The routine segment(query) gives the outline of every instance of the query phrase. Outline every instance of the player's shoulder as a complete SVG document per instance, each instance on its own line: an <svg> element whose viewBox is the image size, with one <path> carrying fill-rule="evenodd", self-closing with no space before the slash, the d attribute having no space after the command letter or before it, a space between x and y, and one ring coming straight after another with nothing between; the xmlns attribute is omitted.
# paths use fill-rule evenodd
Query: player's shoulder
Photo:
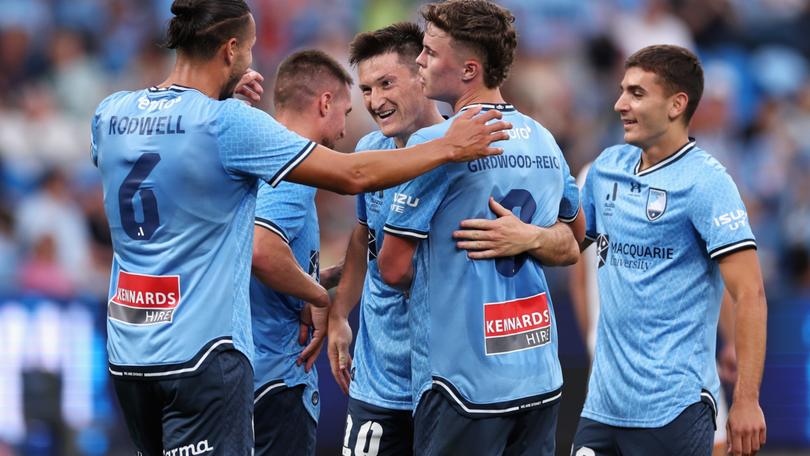
<svg viewBox="0 0 810 456"><path fill-rule="evenodd" d="M391 149L396 147L393 139L386 136L378 129L367 134L360 139L355 147L355 151L377 150L386 149Z"/></svg>
<svg viewBox="0 0 810 456"><path fill-rule="evenodd" d="M131 100L135 100L144 91L140 90L138 91L119 91L111 94L104 98L98 105L96 111L96 115L102 115L108 112L113 111L117 108L128 103Z"/></svg>
<svg viewBox="0 0 810 456"><path fill-rule="evenodd" d="M689 170L689 174L695 181L695 187L699 189L707 186L711 187L719 183L724 182L733 184L733 181L725 166L710 153L696 146L684 157L684 163Z"/></svg>
<svg viewBox="0 0 810 456"><path fill-rule="evenodd" d="M412 134L408 142L409 145L422 143L439 138L444 136L452 123L454 116L441 122L418 130Z"/></svg>
<svg viewBox="0 0 810 456"><path fill-rule="evenodd" d="M641 154L641 149L635 146L628 144L617 144L606 148L601 152L593 162L590 169L597 170L607 168L611 168L619 166L625 162L629 161L633 162L638 160Z"/></svg>

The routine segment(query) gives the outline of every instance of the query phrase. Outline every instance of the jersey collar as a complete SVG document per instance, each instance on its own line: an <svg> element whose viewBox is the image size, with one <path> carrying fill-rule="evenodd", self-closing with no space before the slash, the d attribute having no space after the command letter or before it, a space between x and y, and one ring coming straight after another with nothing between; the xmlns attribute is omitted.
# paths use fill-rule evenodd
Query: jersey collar
<svg viewBox="0 0 810 456"><path fill-rule="evenodd" d="M173 84L168 87L161 87L153 86L148 89L149 92L165 92L169 91L178 92L184 92L190 90L197 90L190 87L183 86L178 84Z"/></svg>
<svg viewBox="0 0 810 456"><path fill-rule="evenodd" d="M472 103L474 104L467 105L460 109L459 112L460 113L468 109L478 106L482 107L482 112L493 109L503 112L512 112L516 111L513 105L504 103L500 104L484 103Z"/></svg>
<svg viewBox="0 0 810 456"><path fill-rule="evenodd" d="M695 147L696 141L694 138L690 137L688 142L674 153L669 156L657 164L643 171L639 171L641 164L641 155L634 169L634 174L637 176L643 176L663 168L677 161L684 156Z"/></svg>

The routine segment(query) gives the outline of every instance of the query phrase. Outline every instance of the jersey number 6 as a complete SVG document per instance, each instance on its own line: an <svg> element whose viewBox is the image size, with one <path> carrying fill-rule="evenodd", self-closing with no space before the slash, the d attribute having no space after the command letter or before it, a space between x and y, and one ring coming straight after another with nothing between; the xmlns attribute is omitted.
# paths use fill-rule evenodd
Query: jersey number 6
<svg viewBox="0 0 810 456"><path fill-rule="evenodd" d="M135 240L149 240L157 229L160 223L156 198L154 192L148 188L141 188L142 183L152 171L161 159L160 155L156 153L143 153L138 159L129 173L124 180L118 192L119 206L122 226L129 237ZM140 197L143 215L143 219L140 223L136 219L134 200L136 192Z"/></svg>

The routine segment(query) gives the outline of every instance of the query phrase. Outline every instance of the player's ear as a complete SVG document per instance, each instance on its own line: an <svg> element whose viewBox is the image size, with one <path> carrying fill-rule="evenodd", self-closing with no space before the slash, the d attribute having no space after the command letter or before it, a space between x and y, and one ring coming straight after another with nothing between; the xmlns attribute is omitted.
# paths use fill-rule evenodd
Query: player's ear
<svg viewBox="0 0 810 456"><path fill-rule="evenodd" d="M235 37L230 39L223 44L223 49L225 61L229 65L233 65L236 59L238 52L238 42Z"/></svg>
<svg viewBox="0 0 810 456"><path fill-rule="evenodd" d="M329 110L333 108L332 103L333 105L334 95L330 92L323 92L319 98L318 106L319 108L319 112L322 117L326 117L329 111Z"/></svg>
<svg viewBox="0 0 810 456"><path fill-rule="evenodd" d="M482 72L481 63L477 60L473 59L465 60L462 75L462 79L465 83L471 81Z"/></svg>
<svg viewBox="0 0 810 456"><path fill-rule="evenodd" d="M673 120L684 114L687 107L689 99L687 94L683 92L678 92L671 97L671 103L669 109L668 115L670 120Z"/></svg>

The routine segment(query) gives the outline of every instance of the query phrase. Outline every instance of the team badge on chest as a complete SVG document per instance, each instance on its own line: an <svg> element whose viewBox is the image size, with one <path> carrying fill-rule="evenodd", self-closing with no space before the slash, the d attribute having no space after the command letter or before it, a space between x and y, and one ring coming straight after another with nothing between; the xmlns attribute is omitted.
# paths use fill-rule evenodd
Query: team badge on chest
<svg viewBox="0 0 810 456"><path fill-rule="evenodd" d="M649 190L646 208L646 214L649 221L654 221L660 218L665 212L667 205L667 192L664 190L654 188L650 188Z"/></svg>

